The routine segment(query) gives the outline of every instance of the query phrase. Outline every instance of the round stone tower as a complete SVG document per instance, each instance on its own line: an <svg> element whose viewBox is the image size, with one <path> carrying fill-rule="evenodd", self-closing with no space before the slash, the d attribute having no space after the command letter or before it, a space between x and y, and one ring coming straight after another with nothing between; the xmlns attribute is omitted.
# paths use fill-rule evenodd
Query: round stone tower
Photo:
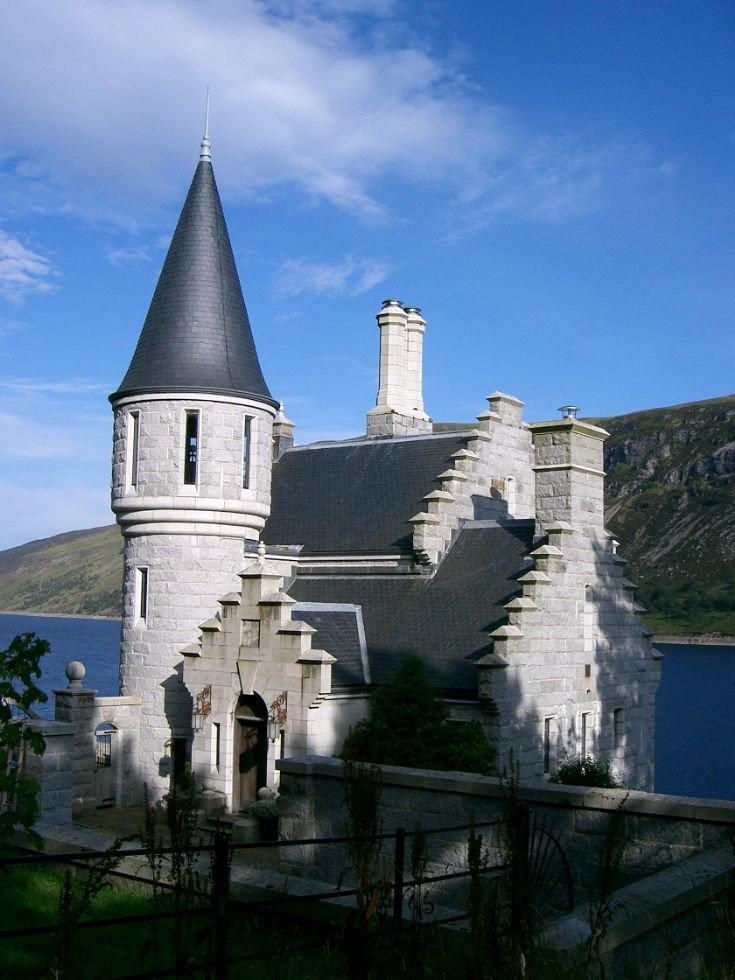
<svg viewBox="0 0 735 980"><path fill-rule="evenodd" d="M239 588L246 539L257 540L270 510L272 424L279 405L271 396L261 371L212 168L209 141L205 133L199 162L173 237L130 367L116 392L110 398L114 413L112 507L124 536L124 572L120 676L121 694L141 697L140 727L126 802L138 800L144 782L152 800L159 798L188 761L192 714L191 699L182 682L182 648L198 639L198 625L215 614L218 597Z"/></svg>

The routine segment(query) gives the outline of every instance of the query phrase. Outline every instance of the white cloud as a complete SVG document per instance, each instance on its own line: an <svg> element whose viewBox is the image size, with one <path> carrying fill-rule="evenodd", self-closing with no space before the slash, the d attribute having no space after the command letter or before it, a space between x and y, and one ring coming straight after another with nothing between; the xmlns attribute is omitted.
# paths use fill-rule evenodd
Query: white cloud
<svg viewBox="0 0 735 980"><path fill-rule="evenodd" d="M51 381L35 378L15 378L11 379L0 379L0 388L21 395L70 395L77 396L85 394L107 392L111 386L97 382L92 382L85 379L74 378L57 381Z"/></svg>
<svg viewBox="0 0 735 980"><path fill-rule="evenodd" d="M11 201L18 184L33 182L47 208L50 185L56 187L57 207L99 215L101 198L124 224L134 222L133 212L176 202L188 165L183 158L196 152L205 85L212 85L212 136L219 183L230 197L259 198L273 187L296 187L306 194L377 222L389 217L382 181L407 182L433 188L450 200L471 188L475 215L518 209L544 221L576 209L578 196L589 203L597 181L610 177L601 160L587 162L561 145L551 155L535 152L539 139L524 133L513 116L426 48L399 19L408 9L389 0L282 0L273 4L251 0L125 0L78 0L70 5L51 0L23 0L3 22L5 56L0 62L0 85L15 95L0 110L0 157L6 159L6 198Z"/></svg>
<svg viewBox="0 0 735 980"><path fill-rule="evenodd" d="M279 272L279 288L285 295L296 296L306 292L318 295L325 294L348 294L354 296L359 295L371 289L385 279L393 269L384 261L372 259L359 259L349 254L340 262L332 264L314 262L304 258L286 260L281 266Z"/></svg>
<svg viewBox="0 0 735 980"><path fill-rule="evenodd" d="M58 477L52 490L46 485L15 480L0 479L0 496L3 501L3 521L0 530L0 551L35 540L67 531L109 524L113 522L104 480L80 479L78 473L74 476L53 474Z"/></svg>
<svg viewBox="0 0 735 980"><path fill-rule="evenodd" d="M0 338L12 335L13 334L24 329L26 325L23 321L7 318L0 318Z"/></svg>
<svg viewBox="0 0 735 980"><path fill-rule="evenodd" d="M152 261L152 257L149 250L146 246L139 245L113 249L109 249L106 254L107 261L115 267L132 264L146 263Z"/></svg>
<svg viewBox="0 0 735 980"><path fill-rule="evenodd" d="M44 293L52 290L52 284L49 280L57 274L50 260L46 257L24 245L19 239L13 237L0 229L0 295L14 303L21 302L25 296L31 293Z"/></svg>
<svg viewBox="0 0 735 980"><path fill-rule="evenodd" d="M103 422L96 417L89 418L79 414L68 418L60 418L56 421L37 419L27 415L0 410L0 424L3 434L3 450L6 466L9 460L68 460L70 465L89 460L108 460L110 453L110 429L108 421Z"/></svg>

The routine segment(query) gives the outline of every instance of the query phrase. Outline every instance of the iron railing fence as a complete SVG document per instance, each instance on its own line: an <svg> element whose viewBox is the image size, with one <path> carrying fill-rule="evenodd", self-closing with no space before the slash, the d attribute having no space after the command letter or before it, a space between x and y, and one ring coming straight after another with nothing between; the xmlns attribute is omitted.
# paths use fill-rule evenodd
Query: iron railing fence
<svg viewBox="0 0 735 980"><path fill-rule="evenodd" d="M361 887L334 888L298 894L281 892L271 897L245 900L231 895L231 865L234 855L255 851L341 845L353 847L362 843L392 843L391 883L381 882L385 898L383 920L398 933L406 927L406 896L417 889L470 878L474 872L468 867L439 874L406 875L406 844L417 837L474 834L503 827L510 843L511 862L484 860L478 871L485 877L510 872L515 878L516 891L534 905L542 916L572 910L573 898L570 867L558 840L531 812L527 804L518 802L512 819L466 823L423 830L407 830L401 827L365 838L342 836L266 841L233 842L223 826L217 826L210 843L194 844L184 849L185 855L210 855L209 889L186 888L187 901L197 900L202 904L113 917L87 919L73 923L73 930L89 930L163 922L185 916L207 919L215 940L215 959L187 962L187 971L196 976L196 970L220 980L226 980L230 966L281 955L281 948L239 955L227 953L228 918L234 909L262 913L296 911L296 906L336 899L355 899L358 907ZM88 868L98 861L110 859L110 851L83 851L60 853L35 853L0 856L0 876L5 869L22 867L69 866ZM65 923L59 921L20 928L0 929L0 942L33 938L58 933ZM181 892L181 885L108 867L105 876L135 881L172 893ZM447 925L469 918L469 909L425 920L413 917L411 927ZM138 979L181 975L182 965L178 963L166 968L123 976ZM151 858L151 848L139 847L116 850L115 858ZM156 859L182 854L181 848L155 846ZM323 942L307 942L289 946L290 953L321 948Z"/></svg>

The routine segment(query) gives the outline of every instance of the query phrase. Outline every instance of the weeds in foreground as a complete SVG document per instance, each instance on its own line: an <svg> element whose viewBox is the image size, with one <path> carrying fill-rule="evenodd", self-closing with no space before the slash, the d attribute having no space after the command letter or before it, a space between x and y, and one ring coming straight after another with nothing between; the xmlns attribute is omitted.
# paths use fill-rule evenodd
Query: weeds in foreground
<svg viewBox="0 0 735 980"><path fill-rule="evenodd" d="M58 904L58 926L55 950L50 972L56 979L74 976L72 968L77 927L82 919L89 916L96 900L103 890L111 887L108 878L109 873L117 868L121 859L119 852L124 839L116 839L108 850L105 855L88 864L84 870L81 885L70 868L65 872L59 893Z"/></svg>

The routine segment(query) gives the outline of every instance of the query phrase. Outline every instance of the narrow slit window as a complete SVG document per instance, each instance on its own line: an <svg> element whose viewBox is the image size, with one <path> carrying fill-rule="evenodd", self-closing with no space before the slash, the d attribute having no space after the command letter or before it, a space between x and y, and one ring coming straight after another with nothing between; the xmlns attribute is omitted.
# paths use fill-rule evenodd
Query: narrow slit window
<svg viewBox="0 0 735 980"><path fill-rule="evenodd" d="M197 481L198 453L199 445L199 412L186 412L185 437L184 470L184 484L189 485L195 485Z"/></svg>
<svg viewBox="0 0 735 980"><path fill-rule="evenodd" d="M212 765L214 769L219 770L220 764L220 755L221 739L220 724L216 722L212 722Z"/></svg>
<svg viewBox="0 0 735 980"><path fill-rule="evenodd" d="M624 740L624 708L618 707L613 709L613 736L614 748L616 751L622 749Z"/></svg>
<svg viewBox="0 0 735 980"><path fill-rule="evenodd" d="M129 418L129 486L135 489L138 485L139 438L139 433L140 413L136 411L130 413Z"/></svg>
<svg viewBox="0 0 735 980"><path fill-rule="evenodd" d="M543 747L543 770L544 774L549 774L551 770L551 746L552 724L552 718L544 718Z"/></svg>
<svg viewBox="0 0 735 980"><path fill-rule="evenodd" d="M581 716L581 735L580 754L583 759L588 755L590 728L590 712L584 712Z"/></svg>
<svg viewBox="0 0 735 980"><path fill-rule="evenodd" d="M148 568L142 567L137 570L138 587L137 604L138 619L145 623L148 613Z"/></svg>
<svg viewBox="0 0 735 980"><path fill-rule="evenodd" d="M242 469L242 488L247 490L250 486L250 468L252 419L248 417L244 418L243 433L243 446Z"/></svg>

